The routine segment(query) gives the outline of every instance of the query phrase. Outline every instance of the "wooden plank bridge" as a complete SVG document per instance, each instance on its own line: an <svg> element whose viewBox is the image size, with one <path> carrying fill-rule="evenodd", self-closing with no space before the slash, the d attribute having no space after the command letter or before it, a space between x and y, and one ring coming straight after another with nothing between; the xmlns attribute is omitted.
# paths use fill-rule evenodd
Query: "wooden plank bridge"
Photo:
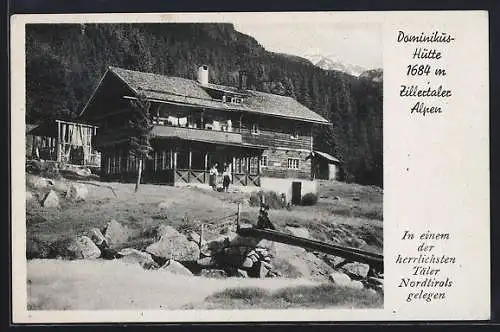
<svg viewBox="0 0 500 332"><path fill-rule="evenodd" d="M297 246L307 249L341 257L349 261L364 263L368 264L370 268L378 272L383 273L384 268L383 259L383 255L363 250L323 242L295 236L293 235L277 231L267 216L268 208L261 206L259 221L257 227L240 227L239 223L240 211L240 206L238 206L237 221L237 234L247 237L251 237L265 239L290 245Z"/></svg>
<svg viewBox="0 0 500 332"><path fill-rule="evenodd" d="M260 238L295 246L341 257L347 260L368 264L372 268L379 272L383 272L383 255L377 254L362 250L327 243L300 237L270 229L263 229L254 227L238 228L237 233L242 236L249 237Z"/></svg>

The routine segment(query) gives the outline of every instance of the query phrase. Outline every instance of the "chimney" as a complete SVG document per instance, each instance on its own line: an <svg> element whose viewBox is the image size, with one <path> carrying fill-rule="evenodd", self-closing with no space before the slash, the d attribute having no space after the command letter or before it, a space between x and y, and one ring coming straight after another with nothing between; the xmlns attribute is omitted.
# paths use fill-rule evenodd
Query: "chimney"
<svg viewBox="0 0 500 332"><path fill-rule="evenodd" d="M239 73L239 89L242 90L246 90L247 88L247 72L243 70L240 70Z"/></svg>
<svg viewBox="0 0 500 332"><path fill-rule="evenodd" d="M198 72L198 76L197 81L202 85L208 85L209 78L208 80L209 74L208 67L207 65L203 65L199 67Z"/></svg>

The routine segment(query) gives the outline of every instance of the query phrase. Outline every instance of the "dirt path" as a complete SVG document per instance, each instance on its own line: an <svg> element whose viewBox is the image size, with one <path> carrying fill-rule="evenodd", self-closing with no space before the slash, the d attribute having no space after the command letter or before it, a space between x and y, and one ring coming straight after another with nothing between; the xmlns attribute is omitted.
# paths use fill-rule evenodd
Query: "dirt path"
<svg viewBox="0 0 500 332"><path fill-rule="evenodd" d="M212 279L181 276L162 271L146 271L138 266L116 262L99 260L93 261L32 260L28 262L28 305L31 310L85 310L108 309L134 309L138 310L167 309L179 309L187 305L203 301L207 296L227 288L238 287L257 287L269 290L276 290L284 287L319 284L312 281L303 279L244 279L240 278Z"/></svg>

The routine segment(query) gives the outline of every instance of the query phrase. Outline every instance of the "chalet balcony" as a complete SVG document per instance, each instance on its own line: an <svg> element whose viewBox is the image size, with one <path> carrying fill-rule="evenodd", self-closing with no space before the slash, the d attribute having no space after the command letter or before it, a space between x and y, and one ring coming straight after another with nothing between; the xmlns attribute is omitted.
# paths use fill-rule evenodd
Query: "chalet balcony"
<svg viewBox="0 0 500 332"><path fill-rule="evenodd" d="M211 130L184 127L180 127L161 125L155 125L152 132L154 136L158 137L171 138L177 138L185 140L207 141L208 142L222 143L241 144L242 142L242 134L234 132Z"/></svg>

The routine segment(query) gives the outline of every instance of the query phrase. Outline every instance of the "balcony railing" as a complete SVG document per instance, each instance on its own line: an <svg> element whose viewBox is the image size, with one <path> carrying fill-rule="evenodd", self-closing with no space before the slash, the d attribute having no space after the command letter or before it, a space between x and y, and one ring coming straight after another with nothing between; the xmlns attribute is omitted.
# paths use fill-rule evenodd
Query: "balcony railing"
<svg viewBox="0 0 500 332"><path fill-rule="evenodd" d="M192 140L211 141L225 143L231 143L242 144L242 134L233 132L210 130L183 127L179 127L160 125L155 125L153 129L153 135L159 137L175 137L188 140Z"/></svg>

